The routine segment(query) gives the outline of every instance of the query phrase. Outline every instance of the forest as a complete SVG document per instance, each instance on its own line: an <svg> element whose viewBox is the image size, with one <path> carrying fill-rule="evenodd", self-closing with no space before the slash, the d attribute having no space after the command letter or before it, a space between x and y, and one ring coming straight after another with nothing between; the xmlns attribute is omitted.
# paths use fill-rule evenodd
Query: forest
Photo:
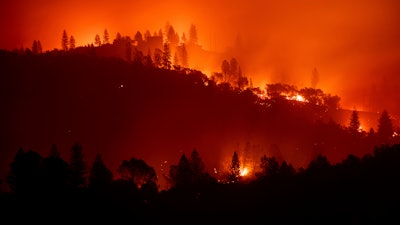
<svg viewBox="0 0 400 225"><path fill-rule="evenodd" d="M276 224L385 223L399 220L396 215L399 209L400 147L399 131L388 111L384 110L375 118L378 125L375 129L363 130L360 123L362 112L340 108L340 97L312 87L298 88L292 85L279 83L269 84L262 88L253 86L250 79L241 73L239 62L234 58L221 61L221 71L208 76L199 71L187 67L191 46L186 53L184 45L176 45L176 61L171 63L170 45L165 44L151 51L138 36L134 45L127 37L118 37L111 43L102 44L42 52L35 41L31 50L0 51L0 97L3 107L0 119L2 123L1 166L2 171L0 204L2 214L16 222L28 221L49 222L63 218L74 220L81 218L93 222L105 219L149 223L163 222L168 223L200 224L217 222L238 223L254 223L258 221ZM144 49L154 53L143 54ZM345 117L346 124L339 123Z"/></svg>

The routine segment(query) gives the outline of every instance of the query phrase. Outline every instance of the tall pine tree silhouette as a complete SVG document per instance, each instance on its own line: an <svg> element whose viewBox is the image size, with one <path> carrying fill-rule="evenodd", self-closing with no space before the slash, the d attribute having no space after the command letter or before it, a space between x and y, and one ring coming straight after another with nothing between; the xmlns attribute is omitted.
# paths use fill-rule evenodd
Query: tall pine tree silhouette
<svg viewBox="0 0 400 225"><path fill-rule="evenodd" d="M87 177L88 169L87 171L87 166L83 155L81 143L75 142L71 149L70 162L69 161L71 172L71 183L72 187L77 188L81 188L86 186Z"/></svg>

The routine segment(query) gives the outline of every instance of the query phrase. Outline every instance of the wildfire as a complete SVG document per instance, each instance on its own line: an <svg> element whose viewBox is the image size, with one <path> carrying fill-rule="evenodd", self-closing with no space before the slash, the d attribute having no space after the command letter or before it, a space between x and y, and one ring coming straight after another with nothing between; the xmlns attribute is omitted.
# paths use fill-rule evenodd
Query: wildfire
<svg viewBox="0 0 400 225"><path fill-rule="evenodd" d="M249 170L246 166L245 168L241 168L240 172L240 176L247 176L249 174Z"/></svg>
<svg viewBox="0 0 400 225"><path fill-rule="evenodd" d="M297 95L291 96L287 96L286 99L288 100L292 100L302 102L306 102L307 100L302 96L298 94Z"/></svg>
<svg viewBox="0 0 400 225"><path fill-rule="evenodd" d="M305 101L304 97L300 95L296 95L295 98L296 101L305 102Z"/></svg>

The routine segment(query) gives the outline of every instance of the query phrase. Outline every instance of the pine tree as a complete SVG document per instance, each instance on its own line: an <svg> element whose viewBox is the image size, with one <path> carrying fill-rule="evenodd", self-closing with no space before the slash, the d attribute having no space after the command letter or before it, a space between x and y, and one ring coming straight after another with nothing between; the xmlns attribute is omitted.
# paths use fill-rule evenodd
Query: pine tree
<svg viewBox="0 0 400 225"><path fill-rule="evenodd" d="M71 183L72 187L79 188L85 187L86 186L87 166L83 156L82 147L80 143L76 143L72 146L71 151L70 159L71 179Z"/></svg>
<svg viewBox="0 0 400 225"><path fill-rule="evenodd" d="M116 37L113 42L113 44L120 44L122 41L122 35L118 32L117 31Z"/></svg>
<svg viewBox="0 0 400 225"><path fill-rule="evenodd" d="M76 42L74 36L71 35L70 38L70 49L75 49L76 45Z"/></svg>
<svg viewBox="0 0 400 225"><path fill-rule="evenodd" d="M113 180L113 175L111 171L106 167L102 159L100 154L98 153L96 156L95 161L94 161L89 174L89 187L96 190L108 188L112 184Z"/></svg>
<svg viewBox="0 0 400 225"><path fill-rule="evenodd" d="M240 161L237 152L235 151L232 157L231 163L229 167L229 171L228 178L229 182L233 182L234 183L239 181L240 171Z"/></svg>
<svg viewBox="0 0 400 225"><path fill-rule="evenodd" d="M56 145L54 143L50 149L50 153L48 157L44 159L45 184L45 189L47 193L53 193L66 190L69 184L70 178L70 169L68 163L64 161L61 157Z"/></svg>
<svg viewBox="0 0 400 225"><path fill-rule="evenodd" d="M189 66L188 63L188 55L185 44L183 43L181 47L181 65L186 68Z"/></svg>
<svg viewBox="0 0 400 225"><path fill-rule="evenodd" d="M351 115L349 126L349 130L352 132L356 132L358 131L360 127L360 123L359 118L358 111L354 110L353 111Z"/></svg>
<svg viewBox="0 0 400 225"><path fill-rule="evenodd" d="M105 29L103 35L103 44L108 44L109 42L109 34L107 30L108 29Z"/></svg>
<svg viewBox="0 0 400 225"><path fill-rule="evenodd" d="M148 48L148 52L146 56L145 55L144 64L147 66L153 66L153 62L151 56L151 52L150 48Z"/></svg>
<svg viewBox="0 0 400 225"><path fill-rule="evenodd" d="M187 40L185 33L183 33L181 39L182 43L185 43Z"/></svg>
<svg viewBox="0 0 400 225"><path fill-rule="evenodd" d="M18 192L20 188L22 181L20 181L21 177L20 179L19 174L23 172L22 168L22 164L24 157L25 153L23 149L21 148L19 148L19 149L14 157L13 161L11 162L9 172L6 178L6 181L10 189L14 192Z"/></svg>
<svg viewBox="0 0 400 225"><path fill-rule="evenodd" d="M40 40L38 40L37 43L38 52L40 55L43 51L42 46Z"/></svg>
<svg viewBox="0 0 400 225"><path fill-rule="evenodd" d="M268 157L265 155L263 155L261 159L261 162L260 166L261 170L261 174L259 174L263 177L269 176L273 176L277 174L279 169L279 163L276 159L275 157Z"/></svg>
<svg viewBox="0 0 400 225"><path fill-rule="evenodd" d="M143 36L140 31L137 31L137 32L134 37L134 40L137 41L138 45L142 44L143 40Z"/></svg>
<svg viewBox="0 0 400 225"><path fill-rule="evenodd" d="M50 150L50 152L49 157L60 158L60 154L59 152L56 144L53 144Z"/></svg>
<svg viewBox="0 0 400 225"><path fill-rule="evenodd" d="M144 38L146 42L150 36L151 38L151 34L149 30L146 30L145 35L144 33Z"/></svg>
<svg viewBox="0 0 400 225"><path fill-rule="evenodd" d="M196 149L194 149L191 154L191 156L189 162L190 167L193 175L192 180L195 183L200 182L203 178L204 180L206 172L205 169L205 164Z"/></svg>
<svg viewBox="0 0 400 225"><path fill-rule="evenodd" d="M378 123L378 128L377 133L379 137L380 137L382 141L388 141L392 136L394 131L392 121L389 113L385 110L384 109L380 116Z"/></svg>
<svg viewBox="0 0 400 225"><path fill-rule="evenodd" d="M101 40L99 35L97 34L96 33L95 40L95 44L96 46L100 46L101 44Z"/></svg>
<svg viewBox="0 0 400 225"><path fill-rule="evenodd" d="M42 190L43 186L43 178L42 157L37 152L30 150L25 153L21 147L15 156L13 161L10 165L10 170L8 176L6 177L8 185L13 192L20 193L26 193L32 194L32 196Z"/></svg>
<svg viewBox="0 0 400 225"><path fill-rule="evenodd" d="M222 72L223 76L223 82L230 82L230 65L228 61L227 60L223 60L221 67Z"/></svg>
<svg viewBox="0 0 400 225"><path fill-rule="evenodd" d="M167 42L165 43L164 44L164 49L162 57L162 64L163 68L167 69L171 69L171 62L170 60L171 56L170 47L168 42Z"/></svg>
<svg viewBox="0 0 400 225"><path fill-rule="evenodd" d="M189 32L189 43L195 45L197 45L198 40L197 29L195 25L193 24L191 24Z"/></svg>
<svg viewBox="0 0 400 225"><path fill-rule="evenodd" d="M38 44L36 40L34 40L32 46L32 53L36 55L37 54L39 53L38 46Z"/></svg>
<svg viewBox="0 0 400 225"><path fill-rule="evenodd" d="M173 65L175 66L179 66L179 61L178 57L177 52L175 52L173 60Z"/></svg>
<svg viewBox="0 0 400 225"><path fill-rule="evenodd" d="M192 183L192 176L193 176L191 168L188 160L185 154L182 154L182 155L178 164L177 171L177 178L176 183L175 181L177 187L187 187L191 185Z"/></svg>
<svg viewBox="0 0 400 225"><path fill-rule="evenodd" d="M66 30L64 30L62 36L62 50L67 51L68 49L68 36Z"/></svg>
<svg viewBox="0 0 400 225"><path fill-rule="evenodd" d="M154 65L157 67L161 67L163 62L162 63L162 58L163 52L158 48L156 48L154 52Z"/></svg>

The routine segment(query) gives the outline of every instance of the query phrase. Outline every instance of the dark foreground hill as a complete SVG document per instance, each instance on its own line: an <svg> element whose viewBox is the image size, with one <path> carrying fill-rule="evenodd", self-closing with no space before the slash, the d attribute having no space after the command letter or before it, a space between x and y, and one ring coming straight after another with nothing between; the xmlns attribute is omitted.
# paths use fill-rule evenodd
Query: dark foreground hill
<svg viewBox="0 0 400 225"><path fill-rule="evenodd" d="M324 156L320 156L313 160L304 170L293 173L280 172L268 174L250 182L222 183L212 181L192 186L178 186L159 192L136 188L127 180L114 180L111 186L91 186L80 188L63 189L55 188L35 189L39 183L31 182L19 187L15 192L0 194L0 210L3 219L9 222L57 223L73 222L84 223L91 222L132 223L151 224L155 223L176 224L210 224L219 223L240 224L244 223L291 224L394 224L400 222L398 215L400 196L399 192L400 164L400 145L377 147L373 154L365 155L361 158L351 155L341 162L334 165L329 164Z"/></svg>

